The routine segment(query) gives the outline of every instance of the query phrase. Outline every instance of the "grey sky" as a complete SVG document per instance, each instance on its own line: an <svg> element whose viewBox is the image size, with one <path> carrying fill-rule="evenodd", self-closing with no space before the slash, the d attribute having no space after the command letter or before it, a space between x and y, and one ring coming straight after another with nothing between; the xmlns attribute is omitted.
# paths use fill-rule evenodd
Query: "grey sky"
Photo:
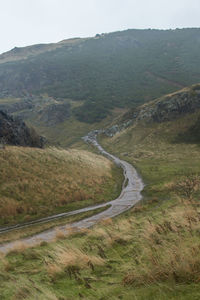
<svg viewBox="0 0 200 300"><path fill-rule="evenodd" d="M200 0L0 0L0 30L1 36L0 53L11 49L16 46L23 46L40 43L56 42L66 38L75 37L93 36L97 33L108 32L133 28L167 28L200 27Z"/></svg>

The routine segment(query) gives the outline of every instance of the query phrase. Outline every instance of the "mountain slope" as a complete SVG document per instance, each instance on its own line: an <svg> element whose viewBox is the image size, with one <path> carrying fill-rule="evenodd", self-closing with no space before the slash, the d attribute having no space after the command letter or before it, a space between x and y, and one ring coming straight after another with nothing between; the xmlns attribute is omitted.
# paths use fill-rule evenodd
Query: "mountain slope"
<svg viewBox="0 0 200 300"><path fill-rule="evenodd" d="M199 51L200 41L199 37L200 29L180 29L175 30L134 30L98 35L94 38L82 39L72 43L65 42L52 46L48 49L42 48L43 53L36 51L31 55L28 49L28 54L24 55L25 59L15 61L12 53L4 54L0 68L0 97L11 95L20 97L29 93L46 93L56 98L70 98L74 100L83 100L83 105L72 110L79 120L92 123L101 120L107 115L111 108L118 106L123 107L130 106L134 107L167 93L196 82L200 81L200 55ZM8 62L4 62L5 54Z"/></svg>
<svg viewBox="0 0 200 300"><path fill-rule="evenodd" d="M196 84L189 87L185 88L174 93L169 94L164 96L149 103L143 105L135 109L128 111L128 113L123 116L124 119L129 118L136 122L144 121L145 122L160 122L169 121L180 117L185 114L192 113L200 109L200 84Z"/></svg>
<svg viewBox="0 0 200 300"><path fill-rule="evenodd" d="M145 189L148 197L156 196L160 199L165 198L171 192L170 187L170 182L175 182L185 176L189 177L193 174L200 175L200 170L198 161L200 152L199 146L200 142L199 134L200 104L200 85L198 84L172 94L164 96L140 107L135 112L131 111L123 116L123 122L128 120L132 122L130 126L124 130L120 131L111 138L103 138L102 142L105 148L135 165L140 171L144 179L148 184Z"/></svg>
<svg viewBox="0 0 200 300"><path fill-rule="evenodd" d="M69 46L69 47L75 44L77 44L87 39L73 38L75 39L70 39L61 41L57 43L45 44L38 44L30 46L24 47L16 47L9 51L1 54L0 57L0 64L1 64L14 61L24 60L42 53L47 52L63 47L63 45Z"/></svg>

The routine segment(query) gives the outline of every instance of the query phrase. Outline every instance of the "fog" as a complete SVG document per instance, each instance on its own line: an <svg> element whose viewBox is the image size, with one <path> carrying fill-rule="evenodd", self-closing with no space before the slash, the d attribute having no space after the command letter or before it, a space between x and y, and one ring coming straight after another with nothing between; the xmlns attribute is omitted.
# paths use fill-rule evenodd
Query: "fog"
<svg viewBox="0 0 200 300"><path fill-rule="evenodd" d="M0 12L1 38L0 53L7 51L16 46L18 47L41 43L57 42L67 38L93 36L97 33L108 32L123 30L130 28L156 28L161 29L191 27L200 27L200 0L116 0L16 0L0 0L1 7Z"/></svg>

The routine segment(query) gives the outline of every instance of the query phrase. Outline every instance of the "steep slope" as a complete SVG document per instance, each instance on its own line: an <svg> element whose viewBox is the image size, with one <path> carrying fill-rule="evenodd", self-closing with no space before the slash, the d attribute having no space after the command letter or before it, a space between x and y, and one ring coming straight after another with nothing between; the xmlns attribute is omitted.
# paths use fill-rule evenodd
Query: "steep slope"
<svg viewBox="0 0 200 300"><path fill-rule="evenodd" d="M15 119L11 116L2 111L0 111L0 141L4 144L26 146L43 148L45 139L43 138L37 134L33 128L28 128L25 123L21 120L19 119Z"/></svg>
<svg viewBox="0 0 200 300"><path fill-rule="evenodd" d="M58 213L70 211L111 200L117 197L121 190L121 185L123 180L123 176L121 170L115 166L107 159L87 151L71 150L66 150L54 148L39 149L26 147L7 146L4 150L0 151L0 226L11 225L22 222L25 222Z"/></svg>
<svg viewBox="0 0 200 300"><path fill-rule="evenodd" d="M137 106L162 95L168 92L172 92L189 84L200 81L200 56L199 51L200 41L199 37L200 29L178 29L176 30L134 30L98 35L94 38L82 39L70 43L66 41L58 45L42 47L43 54L36 50L31 56L31 49L20 49L19 52L27 52L23 59L15 61L12 53L4 54L0 68L0 96L4 97L9 95L22 96L28 93L46 93L56 98L67 98L84 101L82 106L74 108L73 113L79 120L91 123L103 119L113 107ZM4 63L5 55L9 61Z"/></svg>
<svg viewBox="0 0 200 300"><path fill-rule="evenodd" d="M146 122L161 122L173 120L185 114L192 113L199 109L200 109L200 84L196 84L188 88L184 88L184 89L174 93L162 97L140 107L136 110L129 111L127 115L132 119L138 122L142 120Z"/></svg>
<svg viewBox="0 0 200 300"><path fill-rule="evenodd" d="M152 102L139 107L137 111L132 111L124 115L122 121L129 119L130 124L128 128L123 129L123 123L118 131L112 138L103 138L102 142L110 151L134 164L140 171L146 181L149 185L146 188L147 196L157 195L160 198L167 197L171 191L171 183L177 181L185 176L190 177L191 174L200 174L200 170L198 161L200 153L199 144L200 143L199 134L200 104L200 85L197 84L173 94L164 96Z"/></svg>
<svg viewBox="0 0 200 300"><path fill-rule="evenodd" d="M159 127L164 128L168 124L178 124L177 128L175 127L171 136L171 141L178 143L200 143L200 137L199 133L200 125L200 84L196 84L171 94L169 94L134 109L130 109L124 114L119 117L116 124L103 130L103 131L107 136L111 137L115 135L120 132L124 136L122 131L127 128L128 131L135 128L139 128L142 126L147 129L151 127Z"/></svg>

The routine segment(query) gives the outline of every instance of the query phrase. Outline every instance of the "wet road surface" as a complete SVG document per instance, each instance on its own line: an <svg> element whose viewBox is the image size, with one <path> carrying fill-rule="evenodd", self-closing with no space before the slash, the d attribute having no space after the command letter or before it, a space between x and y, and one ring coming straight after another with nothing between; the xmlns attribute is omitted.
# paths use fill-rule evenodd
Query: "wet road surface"
<svg viewBox="0 0 200 300"><path fill-rule="evenodd" d="M43 241L49 242L55 240L58 230L62 232L67 235L71 230L78 231L85 228L88 228L96 224L101 220L114 217L128 210L136 204L142 197L141 192L143 189L144 185L142 180L133 166L127 162L120 159L111 154L106 151L98 144L97 139L98 131L93 131L83 138L87 142L93 144L99 151L102 154L113 161L117 165L123 168L124 174L124 182L120 196L116 199L109 202L93 206L88 207L74 211L57 215L52 216L45 218L32 222L26 224L18 225L0 229L0 234L1 232L10 231L19 228L30 226L32 224L38 224L53 220L60 218L64 216L72 215L93 210L97 208L105 207L109 205L111 206L106 210L97 214L79 221L70 224L58 226L45 231L26 238L23 238L17 241L9 242L0 245L0 252L4 253L8 253L14 246L20 242L24 243L28 246L34 246L39 244Z"/></svg>

